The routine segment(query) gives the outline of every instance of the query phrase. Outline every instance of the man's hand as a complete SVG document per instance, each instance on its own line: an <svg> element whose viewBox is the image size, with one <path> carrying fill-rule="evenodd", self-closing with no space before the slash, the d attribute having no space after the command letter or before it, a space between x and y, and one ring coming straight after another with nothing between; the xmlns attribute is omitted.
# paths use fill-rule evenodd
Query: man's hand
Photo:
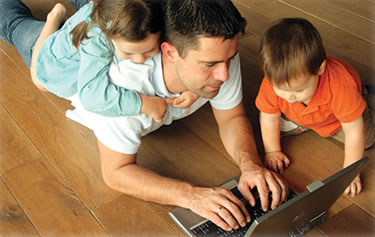
<svg viewBox="0 0 375 237"><path fill-rule="evenodd" d="M288 191L288 186L286 182L282 179L275 173L261 166L254 165L250 168L246 169L242 169L242 174L238 186L239 190L245 198L249 201L251 206L255 206L255 199L250 190L256 187L260 196L261 204L263 211L268 211L269 201L268 199L270 190L272 193L272 202L271 207L272 209L276 208L279 204L287 199Z"/></svg>
<svg viewBox="0 0 375 237"><path fill-rule="evenodd" d="M166 98L166 99L159 97L152 97L141 95L142 105L140 114L146 114L151 117L151 118L157 122L162 122L165 114L167 111L167 106L168 104L172 104L173 102L176 98Z"/></svg>
<svg viewBox="0 0 375 237"><path fill-rule="evenodd" d="M250 221L250 216L243 203L230 191L226 189L222 188L209 188L195 187L193 192L191 196L191 204L189 208L194 212L201 216L210 220L215 224L221 228L227 231L231 231L233 229L238 229L240 226L245 227L246 223Z"/></svg>
<svg viewBox="0 0 375 237"><path fill-rule="evenodd" d="M274 151L276 152L270 152L265 154L264 162L267 168L268 168L280 174L283 173L285 167L286 169L290 164L290 160L283 152L279 151Z"/></svg>

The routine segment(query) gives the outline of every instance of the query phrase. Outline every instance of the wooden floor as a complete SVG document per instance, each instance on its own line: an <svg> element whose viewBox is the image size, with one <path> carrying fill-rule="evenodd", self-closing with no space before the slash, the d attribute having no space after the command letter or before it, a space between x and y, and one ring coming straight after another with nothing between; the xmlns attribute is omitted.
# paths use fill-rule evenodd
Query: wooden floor
<svg viewBox="0 0 375 237"><path fill-rule="evenodd" d="M32 85L29 72L15 49L0 40L0 236L184 236L183 232L171 221L167 213L174 207L146 202L112 191L105 186L101 177L96 139L91 131L64 117L64 113L69 106L67 102L52 95L41 93ZM262 76L257 63L257 51L261 35L270 23L280 17L303 17L309 19L320 31L328 53L348 61L359 71L364 84L375 85L375 1L369 0L233 0L248 22L247 35L241 39L239 49L241 56L244 92L250 118L253 124L260 152L262 143L259 136L258 113L254 106L254 101ZM217 185L238 174L239 170L227 155L220 141L214 119L209 106L205 106L194 115L165 127L144 138L139 153L139 163L164 175L208 186ZM282 141L285 152L293 162L284 175L290 186L302 192L306 185L318 179L324 179L341 168L343 160L343 145L330 139L322 138L311 132L286 138ZM309 232L307 236L370 236L375 234L375 148L365 151L371 160L362 175L364 190L358 197L341 196L329 213L329 217L325 223ZM36 16L42 17L50 10L56 1L52 0L27 0Z"/></svg>

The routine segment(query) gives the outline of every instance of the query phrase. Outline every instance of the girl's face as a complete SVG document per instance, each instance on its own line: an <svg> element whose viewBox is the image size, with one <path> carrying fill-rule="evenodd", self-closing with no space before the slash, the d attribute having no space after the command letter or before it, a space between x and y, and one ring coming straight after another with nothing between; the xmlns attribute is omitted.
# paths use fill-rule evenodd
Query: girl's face
<svg viewBox="0 0 375 237"><path fill-rule="evenodd" d="M138 41L128 41L122 37L113 38L112 41L115 48L117 55L123 59L128 59L135 63L143 63L149 56L153 56L160 52L160 33L154 33L156 34L151 34L147 36L144 40Z"/></svg>

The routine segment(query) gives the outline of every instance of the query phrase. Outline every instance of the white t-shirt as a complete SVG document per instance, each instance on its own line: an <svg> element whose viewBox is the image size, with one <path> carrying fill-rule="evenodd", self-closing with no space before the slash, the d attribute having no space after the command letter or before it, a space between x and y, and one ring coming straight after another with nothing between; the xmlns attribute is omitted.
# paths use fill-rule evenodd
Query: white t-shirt
<svg viewBox="0 0 375 237"><path fill-rule="evenodd" d="M239 55L238 54L232 59L229 70L229 79L221 87L218 95L211 99L200 98L187 109L177 109L168 104L168 109L161 123L156 122L150 117L144 114L132 116L114 117L107 117L86 111L81 104L77 95L70 98L75 109L67 111L66 116L93 130L97 138L102 144L115 151L127 154L136 154L141 142L141 137L159 128L163 125L170 125L172 121L183 118L191 114L201 107L202 107L208 100L215 109L225 110L233 108L239 104L242 100L242 86ZM164 82L161 59L161 52L158 55L148 58L144 64L135 64L128 60L123 60L118 64L112 63L109 73L112 83L136 91L147 96L159 96L165 98L178 96L179 95L169 93Z"/></svg>

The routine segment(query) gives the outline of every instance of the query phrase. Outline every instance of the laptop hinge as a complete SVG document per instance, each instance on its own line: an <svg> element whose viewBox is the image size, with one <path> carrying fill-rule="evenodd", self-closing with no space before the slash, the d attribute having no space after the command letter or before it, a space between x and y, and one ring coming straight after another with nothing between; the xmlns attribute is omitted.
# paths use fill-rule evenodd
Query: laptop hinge
<svg viewBox="0 0 375 237"><path fill-rule="evenodd" d="M318 180L306 186L309 191L312 192L317 189L324 185L324 183L322 181Z"/></svg>

